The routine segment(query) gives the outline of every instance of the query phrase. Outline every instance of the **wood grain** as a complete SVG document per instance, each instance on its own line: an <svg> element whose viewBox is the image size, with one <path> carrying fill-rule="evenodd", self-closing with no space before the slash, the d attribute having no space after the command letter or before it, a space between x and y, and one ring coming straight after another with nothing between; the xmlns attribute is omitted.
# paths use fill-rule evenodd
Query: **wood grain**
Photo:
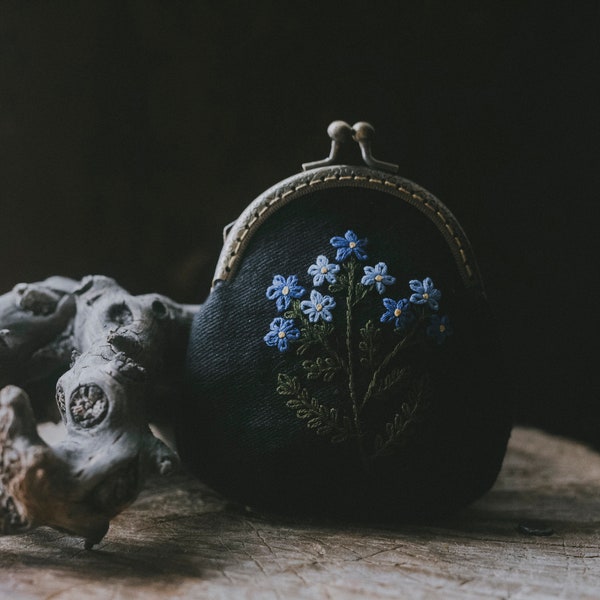
<svg viewBox="0 0 600 600"><path fill-rule="evenodd" d="M529 429L515 429L501 475L492 492L456 517L432 524L393 527L299 521L252 513L226 504L202 484L185 476L153 482L131 509L117 517L104 541L94 551L85 551L78 540L45 528L21 537L0 538L0 598L23 599L140 598L374 598L441 598L448 599L515 598L600 598L600 455L578 444ZM550 526L556 533L546 537L526 535L516 530L519 523L532 520Z"/></svg>

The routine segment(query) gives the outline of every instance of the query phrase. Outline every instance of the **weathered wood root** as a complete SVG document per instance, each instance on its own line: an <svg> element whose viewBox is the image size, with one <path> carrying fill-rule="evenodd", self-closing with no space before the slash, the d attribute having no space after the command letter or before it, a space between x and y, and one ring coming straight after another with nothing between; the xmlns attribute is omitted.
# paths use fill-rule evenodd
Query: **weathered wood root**
<svg viewBox="0 0 600 600"><path fill-rule="evenodd" d="M9 384L24 385L43 378L62 366L68 367L71 342L71 326L75 315L76 305L73 293L80 283L76 281L61 277L52 277L42 282L27 284L18 284L12 291L0 296L0 387Z"/></svg>
<svg viewBox="0 0 600 600"><path fill-rule="evenodd" d="M98 543L106 533L110 520L135 499L147 474L153 470L166 475L179 463L176 454L152 435L147 424L148 411L169 396L176 399L190 324L197 306L181 306L158 294L131 296L112 279L95 275L79 282L58 278L35 284L22 284L0 298L0 328L9 342L0 346L0 378L1 383L25 383L42 374L35 366L41 363L55 368L71 357L71 365L57 381L56 401L67 431L65 442L50 448L37 434L35 420L28 397L20 388L10 385L0 391L0 518L2 533L19 533L41 525L47 525L86 538L86 548Z"/></svg>

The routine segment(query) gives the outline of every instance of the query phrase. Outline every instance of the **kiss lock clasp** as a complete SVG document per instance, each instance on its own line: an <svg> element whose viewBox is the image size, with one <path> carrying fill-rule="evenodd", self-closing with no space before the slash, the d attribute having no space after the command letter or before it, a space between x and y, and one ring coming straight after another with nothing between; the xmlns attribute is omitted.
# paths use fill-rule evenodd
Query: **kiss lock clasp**
<svg viewBox="0 0 600 600"><path fill-rule="evenodd" d="M327 128L327 132L331 140L331 148L329 156L323 160L305 163L302 166L304 171L316 168L323 167L335 164L342 144L352 140L358 143L363 160L367 166L387 172L396 173L399 169L398 165L378 160L373 157L371 145L374 134L374 128L370 123L362 121L355 123L352 127L344 121L336 120L331 123Z"/></svg>

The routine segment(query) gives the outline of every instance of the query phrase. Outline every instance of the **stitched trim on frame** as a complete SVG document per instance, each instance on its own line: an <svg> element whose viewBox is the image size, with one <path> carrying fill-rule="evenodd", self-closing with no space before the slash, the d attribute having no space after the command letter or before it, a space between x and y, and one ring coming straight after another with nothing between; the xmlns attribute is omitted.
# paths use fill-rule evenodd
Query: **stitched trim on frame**
<svg viewBox="0 0 600 600"><path fill-rule="evenodd" d="M441 211L439 205L417 193L412 192L402 185L392 180L356 174L330 174L301 182L272 197L263 198L258 207L243 224L235 238L226 243L215 274L215 281L227 279L234 271L248 236L265 217L265 213L284 205L296 195L307 193L313 188L339 182L351 182L370 185L375 188L383 186L396 193L403 199L431 218L449 244L453 253L459 262L465 283L469 285L481 284L476 266L467 254L470 250L469 244L461 231L457 231L460 227L452 216Z"/></svg>

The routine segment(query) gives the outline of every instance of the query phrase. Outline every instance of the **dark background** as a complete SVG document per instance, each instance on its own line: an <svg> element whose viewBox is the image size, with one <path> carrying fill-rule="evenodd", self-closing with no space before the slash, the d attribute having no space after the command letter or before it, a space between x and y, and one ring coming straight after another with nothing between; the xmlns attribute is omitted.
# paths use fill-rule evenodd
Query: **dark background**
<svg viewBox="0 0 600 600"><path fill-rule="evenodd" d="M400 173L426 187L446 203L462 223L474 245L501 328L518 419L600 445L600 400L597 381L598 297L597 231L598 174L599 2L374 2L333 4L263 1L248 3L159 1L59 2L0 0L0 288L7 291L18 281L34 281L55 273L77 277L96 272L113 276L133 292L160 291L180 301L198 302L206 296L225 224L235 219L248 202L271 184L298 171L302 162L325 157L330 146L324 130L332 119L369 120L376 126L375 156L401 164Z"/></svg>

